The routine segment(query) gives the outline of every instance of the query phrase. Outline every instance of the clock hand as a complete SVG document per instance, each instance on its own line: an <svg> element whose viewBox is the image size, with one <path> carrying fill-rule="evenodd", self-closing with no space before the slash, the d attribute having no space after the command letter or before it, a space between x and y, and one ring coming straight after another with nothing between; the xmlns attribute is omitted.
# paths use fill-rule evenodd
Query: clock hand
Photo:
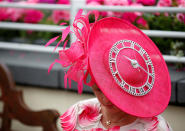
<svg viewBox="0 0 185 131"><path fill-rule="evenodd" d="M143 71L149 75L149 73L140 65L139 64L137 61L138 60L132 59L130 58L124 55L123 55L126 59L130 61L133 67L136 68L140 67ZM139 69L139 71L140 71L140 70Z"/></svg>
<svg viewBox="0 0 185 131"><path fill-rule="evenodd" d="M153 77L152 74L147 72L143 67L138 64L138 65L144 72Z"/></svg>
<svg viewBox="0 0 185 131"><path fill-rule="evenodd" d="M126 59L132 62L134 60L130 58L124 55L123 55Z"/></svg>
<svg viewBox="0 0 185 131"><path fill-rule="evenodd" d="M148 73L142 66L138 64L138 65L142 70L148 74Z"/></svg>
<svg viewBox="0 0 185 131"><path fill-rule="evenodd" d="M138 60L132 59L124 55L123 56L128 60L129 60L134 68L137 68L139 65L137 61Z"/></svg>

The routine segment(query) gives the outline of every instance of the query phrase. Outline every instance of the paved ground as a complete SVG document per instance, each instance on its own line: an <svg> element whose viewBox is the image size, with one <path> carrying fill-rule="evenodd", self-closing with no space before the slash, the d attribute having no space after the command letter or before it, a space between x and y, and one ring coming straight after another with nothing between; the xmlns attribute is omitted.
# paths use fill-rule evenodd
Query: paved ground
<svg viewBox="0 0 185 131"><path fill-rule="evenodd" d="M81 100L94 97L92 94L84 94L80 95L75 92L68 91L62 90L52 89L35 87L21 86L16 86L20 89L23 90L24 94L25 103L32 109L34 110L49 109L57 109L61 114L68 108L73 104L78 101ZM165 111L162 115L166 118L172 127L174 131L185 131L185 105L184 107L180 106L169 105ZM41 128L39 127L30 127L23 125L17 121L13 121L13 129L17 130L18 131L41 131ZM60 131L62 131L60 127L59 120L58 120L57 124Z"/></svg>

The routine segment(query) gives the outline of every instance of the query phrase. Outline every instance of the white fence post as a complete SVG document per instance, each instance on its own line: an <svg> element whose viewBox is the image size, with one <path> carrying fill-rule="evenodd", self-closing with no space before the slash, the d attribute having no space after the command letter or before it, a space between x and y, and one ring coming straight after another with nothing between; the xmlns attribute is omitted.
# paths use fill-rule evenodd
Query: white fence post
<svg viewBox="0 0 185 131"><path fill-rule="evenodd" d="M75 16L80 8L81 7L85 6L86 3L85 2L87 1L83 0L70 0L71 3L70 16L71 14L70 19L70 25L72 30L73 26L72 24L74 20ZM76 40L76 36L72 33L70 36L71 43L72 43Z"/></svg>

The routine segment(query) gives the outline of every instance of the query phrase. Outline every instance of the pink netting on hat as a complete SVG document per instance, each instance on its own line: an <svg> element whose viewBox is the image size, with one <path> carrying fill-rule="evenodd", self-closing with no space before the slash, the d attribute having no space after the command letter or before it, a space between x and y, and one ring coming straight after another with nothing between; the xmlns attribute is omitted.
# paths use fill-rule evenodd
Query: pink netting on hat
<svg viewBox="0 0 185 131"><path fill-rule="evenodd" d="M67 85L67 77L69 80L69 88L72 79L78 83L78 92L81 93L82 93L83 87L83 82L87 85L91 86L93 83L92 77L91 80L88 84L86 81L87 77L89 74L90 70L88 64L87 42L91 27L97 20L99 15L97 11L93 11L86 14L88 15L82 15L83 10L81 8L77 14L73 23L73 30L77 38L77 40L73 43L71 45L69 49L65 49L65 48L67 41L65 42L62 50L59 50L59 59L56 59L50 66L48 70L48 74L50 72L54 64L57 63L61 64L62 67L64 67L65 74L64 79L64 84L66 89ZM48 46L59 38L60 38L60 40L57 44L54 50L55 51L58 46L63 42L64 42L66 38L70 32L72 33L71 29L70 31L70 26L67 27L67 28L63 30L62 35L63 36L57 36L49 40L45 46L47 47ZM88 18L91 13L94 14L95 18L95 22L93 23L89 23L89 18ZM65 23L61 23L60 25L65 25ZM79 24L82 25L82 28L79 27Z"/></svg>

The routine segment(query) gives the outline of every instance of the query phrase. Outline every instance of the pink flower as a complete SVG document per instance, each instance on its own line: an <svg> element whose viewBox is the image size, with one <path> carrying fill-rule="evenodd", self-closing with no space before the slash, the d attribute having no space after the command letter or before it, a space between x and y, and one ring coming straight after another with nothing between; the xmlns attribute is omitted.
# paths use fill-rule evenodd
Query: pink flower
<svg viewBox="0 0 185 131"><path fill-rule="evenodd" d="M8 19L9 15L7 12L7 8L0 8L0 21L3 21Z"/></svg>
<svg viewBox="0 0 185 131"><path fill-rule="evenodd" d="M9 8L8 7L7 12L9 15L9 19L14 22L15 22L21 19L23 16L25 12L24 9L18 8Z"/></svg>
<svg viewBox="0 0 185 131"><path fill-rule="evenodd" d="M185 13L177 13L177 15L176 16L179 21L184 23L185 25ZM178 0L178 7L180 8L184 8L185 6L185 0Z"/></svg>
<svg viewBox="0 0 185 131"><path fill-rule="evenodd" d="M59 4L70 4L70 0L60 0L56 3Z"/></svg>
<svg viewBox="0 0 185 131"><path fill-rule="evenodd" d="M184 23L185 25L185 13L178 13L176 16L179 21Z"/></svg>
<svg viewBox="0 0 185 131"><path fill-rule="evenodd" d="M104 2L104 0L86 0L87 5L88 4L92 2L95 2L100 4Z"/></svg>
<svg viewBox="0 0 185 131"><path fill-rule="evenodd" d="M172 0L159 0L157 4L157 7L168 7L172 6ZM165 16L168 16L168 13L164 13ZM160 13L155 13L156 15L160 15Z"/></svg>
<svg viewBox="0 0 185 131"><path fill-rule="evenodd" d="M140 3L144 5L150 6L155 5L156 0L136 0L137 3Z"/></svg>
<svg viewBox="0 0 185 131"><path fill-rule="evenodd" d="M158 7L170 7L172 4L172 0L159 0L157 4Z"/></svg>
<svg viewBox="0 0 185 131"><path fill-rule="evenodd" d="M143 5L138 3L132 3L130 6L143 7ZM138 16L142 16L143 13L141 12L133 12Z"/></svg>
<svg viewBox="0 0 185 131"><path fill-rule="evenodd" d="M148 26L147 21L143 18L141 17L135 22L145 28L149 27Z"/></svg>
<svg viewBox="0 0 185 131"><path fill-rule="evenodd" d="M125 12L122 17L124 19L130 22L131 23L135 22L136 18L138 17L135 13L131 12Z"/></svg>
<svg viewBox="0 0 185 131"><path fill-rule="evenodd" d="M177 2L178 6L182 6L185 7L185 0L177 0Z"/></svg>
<svg viewBox="0 0 185 131"><path fill-rule="evenodd" d="M88 4L87 2L87 5L92 5L96 6L101 5L99 2L91 0ZM100 12L100 15L104 17L108 16L107 15L107 12L103 11L104 12Z"/></svg>
<svg viewBox="0 0 185 131"><path fill-rule="evenodd" d="M26 10L25 13L24 22L27 23L36 23L40 22L44 15L41 11L32 9L28 9L30 10Z"/></svg>
<svg viewBox="0 0 185 131"><path fill-rule="evenodd" d="M106 5L115 6L128 6L129 5L129 1L127 0L104 0L104 4ZM108 16L112 16L121 17L123 14L124 13L116 12L108 11Z"/></svg>
<svg viewBox="0 0 185 131"><path fill-rule="evenodd" d="M88 2L87 5L96 5L94 6L98 5L102 5L98 2L96 1L90 1L92 2Z"/></svg>
<svg viewBox="0 0 185 131"><path fill-rule="evenodd" d="M60 20L64 20L68 21L70 18L70 16L69 11L67 11L55 10L54 12L53 10L52 17L52 18L55 24L58 24Z"/></svg>
<svg viewBox="0 0 185 131"><path fill-rule="evenodd" d="M53 0L39 0L39 3L44 3L53 4L57 1Z"/></svg>
<svg viewBox="0 0 185 131"><path fill-rule="evenodd" d="M55 24L57 24L61 21L59 20L62 20L68 21L70 19L70 15L69 11L63 10L55 10L52 12L52 16L51 16L53 21L54 21ZM70 1L68 0L60 0L56 3L59 4L70 4Z"/></svg>
<svg viewBox="0 0 185 131"><path fill-rule="evenodd" d="M32 3L30 4L37 3L39 2L39 0L29 0L25 2L28 3Z"/></svg>
<svg viewBox="0 0 185 131"><path fill-rule="evenodd" d="M115 5L124 6L129 5L129 4L128 0L104 0L104 4L107 5L112 5L117 6Z"/></svg>
<svg viewBox="0 0 185 131"><path fill-rule="evenodd" d="M130 4L135 3L131 0L128 0L129 5Z"/></svg>
<svg viewBox="0 0 185 131"><path fill-rule="evenodd" d="M25 12L25 10L20 8L7 8L7 12L9 16L9 19L14 22L19 20L24 16ZM21 4L25 4L27 2L22 1L17 3Z"/></svg>

